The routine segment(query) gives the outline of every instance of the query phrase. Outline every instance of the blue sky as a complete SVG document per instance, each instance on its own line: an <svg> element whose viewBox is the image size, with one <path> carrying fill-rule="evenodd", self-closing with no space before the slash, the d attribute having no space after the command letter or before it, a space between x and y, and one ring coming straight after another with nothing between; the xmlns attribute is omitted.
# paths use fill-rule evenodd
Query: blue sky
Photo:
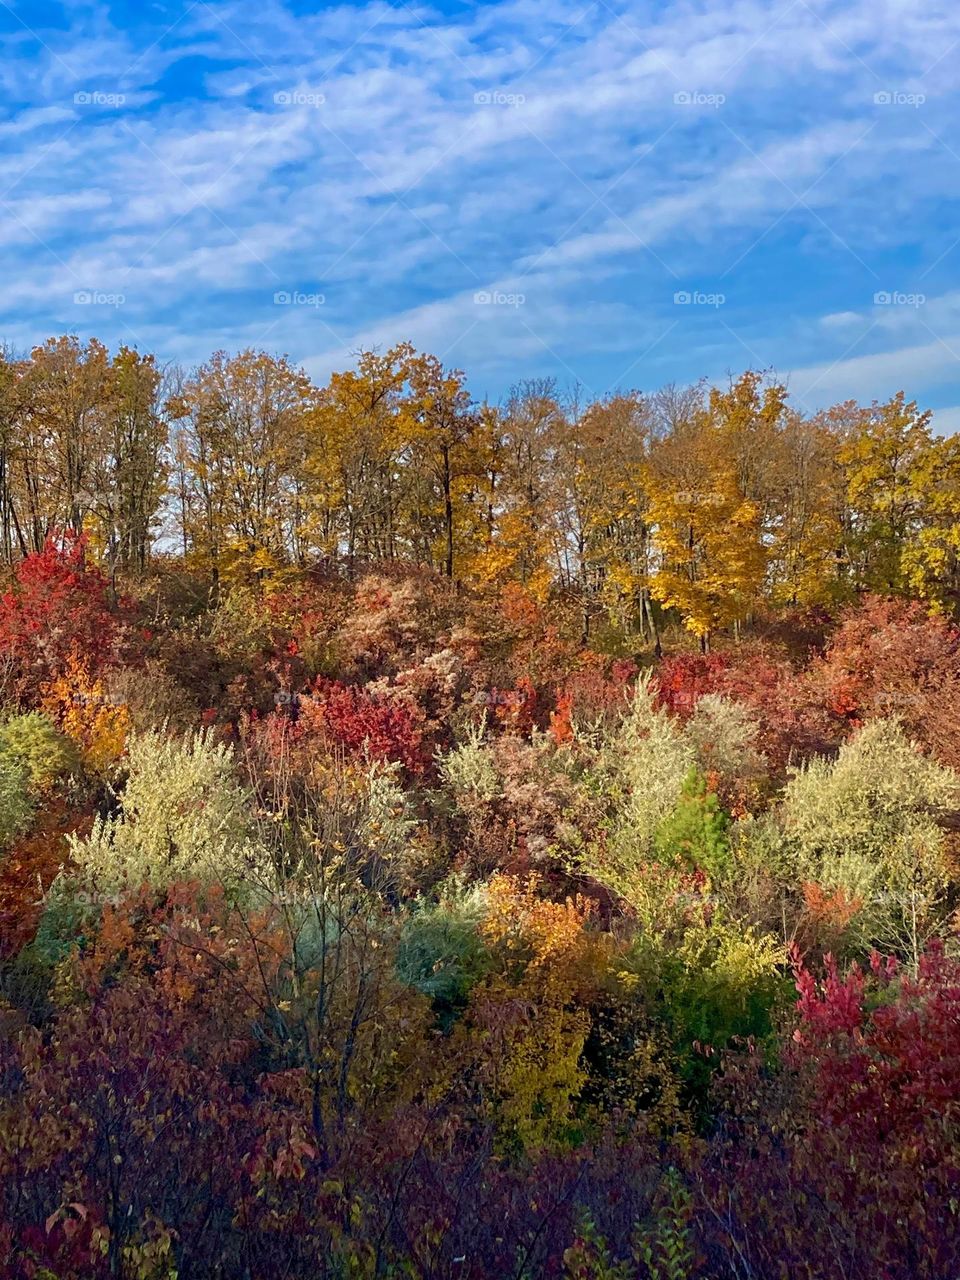
<svg viewBox="0 0 960 1280"><path fill-rule="evenodd" d="M960 141L955 126L960 88L960 7L945 0L712 0L666 5L617 0L505 0L489 3L319 5L298 0L103 4L72 0L0 0L0 339L19 350L59 331L129 343L189 366L216 348L260 347L289 354L318 378L349 364L356 349L407 339L468 371L475 395L495 398L520 376L553 376L597 396L617 387L649 388L756 367L776 369L806 409L848 398L883 398L902 388L936 411L940 430L960 430Z"/></svg>

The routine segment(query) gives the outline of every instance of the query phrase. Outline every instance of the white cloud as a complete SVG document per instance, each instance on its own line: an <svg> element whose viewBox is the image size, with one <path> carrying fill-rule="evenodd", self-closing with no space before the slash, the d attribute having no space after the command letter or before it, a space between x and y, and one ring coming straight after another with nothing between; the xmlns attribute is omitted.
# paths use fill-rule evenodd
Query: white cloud
<svg viewBox="0 0 960 1280"><path fill-rule="evenodd" d="M949 335L960 333L960 312L945 292L918 312L871 306L872 294L887 287L917 292L917 282L883 258L909 251L950 267L955 219L940 213L956 185L950 146L954 100L948 57L918 78L960 35L960 11L891 2L880 24L870 0L734 0L651 8L635 0L505 0L443 14L427 5L347 4L302 14L276 0L215 0L192 8L157 4L114 19L105 3L69 7L70 28L5 36L0 65L0 196L13 208L0 237L0 330L42 336L76 319L61 302L76 286L124 290L123 314L82 317L110 338L135 329L166 355L203 357L211 346L262 338L319 368L365 341L388 343L408 336L507 380L523 372L574 370L606 353L611 378L633 362L675 321L669 300L679 278L722 279L756 318L757 342L728 314L694 318L674 335L680 377L711 371L700 363L747 358L731 330L779 364L796 363L795 384L815 395L880 395L891 379L950 382ZM282 287L310 287L328 295L322 315L276 314L270 299ZM831 311L803 296L806 272L830 262L845 278ZM515 314L477 313L472 293L498 287L529 299ZM890 90L926 94L922 109L874 103L874 94ZM76 91L122 94L118 106L76 106ZM807 317L784 315L780 300L792 290Z"/></svg>
<svg viewBox="0 0 960 1280"><path fill-rule="evenodd" d="M838 329L848 329L852 326L863 327L865 323L863 316L857 312L849 310L826 315L820 318L819 322L822 327L829 330Z"/></svg>
<svg viewBox="0 0 960 1280"><path fill-rule="evenodd" d="M943 435L951 435L960 432L960 405L934 409L932 425L935 431Z"/></svg>
<svg viewBox="0 0 960 1280"><path fill-rule="evenodd" d="M950 386L957 383L960 366L960 329L956 333L935 337L926 343L868 354L856 355L795 370L788 376L792 396L809 408L847 398L856 398L866 402L885 399L903 389L913 398L918 396L917 388Z"/></svg>

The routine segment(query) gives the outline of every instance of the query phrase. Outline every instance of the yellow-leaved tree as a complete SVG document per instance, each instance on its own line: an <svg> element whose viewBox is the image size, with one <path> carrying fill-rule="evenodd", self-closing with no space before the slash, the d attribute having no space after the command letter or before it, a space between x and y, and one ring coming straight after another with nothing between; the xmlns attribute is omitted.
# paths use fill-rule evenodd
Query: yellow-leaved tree
<svg viewBox="0 0 960 1280"><path fill-rule="evenodd" d="M509 582L519 582L536 601L545 603L555 578L558 544L558 509L561 501L556 470L556 449L566 421L554 384L549 380L534 380L515 387L504 406L481 412L476 439L475 496L483 526L483 542L467 563L469 575L483 586L500 587Z"/></svg>
<svg viewBox="0 0 960 1280"><path fill-rule="evenodd" d="M915 402L907 402L901 391L888 402L874 405L855 425L839 448L838 457L845 477L848 514L847 553L855 589L895 593L903 589L905 579L903 557L906 546L917 538L923 528L927 491L936 479L930 411L920 413Z"/></svg>
<svg viewBox="0 0 960 1280"><path fill-rule="evenodd" d="M409 466L406 511L411 540L420 557L452 579L465 550L464 536L473 525L465 509L472 500L479 469L472 448L477 419L462 371L445 369L437 357L421 354L410 359L407 369L408 387L407 407Z"/></svg>
<svg viewBox="0 0 960 1280"><path fill-rule="evenodd" d="M913 531L902 552L901 567L907 590L930 602L937 612L947 613L960 607L960 436L933 440L913 469L912 482L915 495L922 507L923 518L921 525Z"/></svg>
<svg viewBox="0 0 960 1280"><path fill-rule="evenodd" d="M310 542L328 554L342 554L351 565L356 557L382 560L398 558L403 548L402 514L405 456L410 434L406 388L409 363L415 353L410 343L401 343L382 354L374 351L361 352L355 369L333 374L307 421L306 469L311 497L307 523Z"/></svg>
<svg viewBox="0 0 960 1280"><path fill-rule="evenodd" d="M697 636L704 651L708 648L711 634L721 628L738 624L751 612L764 582L767 558L762 538L762 513L759 503L745 496L738 481L736 458L731 454L728 434L705 407L677 426L671 435L658 443L646 472L650 522L652 526L657 567L651 583L652 595L666 607L678 609L686 628Z"/></svg>
<svg viewBox="0 0 960 1280"><path fill-rule="evenodd" d="M651 431L649 406L640 394L615 394L569 416L557 444L557 469L561 501L558 512L559 580L566 589L578 594L583 608L583 638L588 639L593 616L600 611L627 633L638 627L644 635L653 615L649 605L650 537L643 477Z"/></svg>
<svg viewBox="0 0 960 1280"><path fill-rule="evenodd" d="M283 358L248 350L231 357L219 351L193 373L170 398L166 409L179 426L175 441L174 496L185 549L197 565L210 575L213 583L268 582L302 558L303 450L306 418L315 395L308 377Z"/></svg>

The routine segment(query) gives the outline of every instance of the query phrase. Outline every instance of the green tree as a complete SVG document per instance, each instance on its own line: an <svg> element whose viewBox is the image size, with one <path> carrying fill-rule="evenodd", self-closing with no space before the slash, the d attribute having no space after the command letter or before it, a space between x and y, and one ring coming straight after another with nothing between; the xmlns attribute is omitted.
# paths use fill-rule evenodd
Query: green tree
<svg viewBox="0 0 960 1280"><path fill-rule="evenodd" d="M697 768L691 768L684 781L680 797L673 811L658 827L655 837L655 847L658 857L667 862L679 861L691 869L704 869L713 880L729 872L730 861L729 817L721 807L718 797L708 789L705 777Z"/></svg>

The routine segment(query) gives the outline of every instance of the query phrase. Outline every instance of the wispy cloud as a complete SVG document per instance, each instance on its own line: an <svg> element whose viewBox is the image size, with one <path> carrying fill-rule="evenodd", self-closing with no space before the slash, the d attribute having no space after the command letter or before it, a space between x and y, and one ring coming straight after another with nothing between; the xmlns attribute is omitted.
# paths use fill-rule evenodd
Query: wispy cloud
<svg viewBox="0 0 960 1280"><path fill-rule="evenodd" d="M495 393L519 375L551 373L601 392L624 376L643 386L761 363L774 366L814 400L883 393L891 379L915 395L960 401L950 301L918 311L872 303L881 290L949 299L960 261L956 195L960 153L953 140L960 11L894 0L880 22L869 0L702 0L695 6L650 6L638 0L509 0L446 8L418 3L332 5L312 14L278 0L121 4L57 4L0 6L0 336L24 345L65 329L153 347L163 357L190 362L215 346L260 345L288 352L320 376L362 345L411 338L470 370L477 393ZM111 297L112 303L74 302L77 292ZM277 294L314 298L314 303L275 302ZM477 303L478 293L514 299Z"/></svg>

